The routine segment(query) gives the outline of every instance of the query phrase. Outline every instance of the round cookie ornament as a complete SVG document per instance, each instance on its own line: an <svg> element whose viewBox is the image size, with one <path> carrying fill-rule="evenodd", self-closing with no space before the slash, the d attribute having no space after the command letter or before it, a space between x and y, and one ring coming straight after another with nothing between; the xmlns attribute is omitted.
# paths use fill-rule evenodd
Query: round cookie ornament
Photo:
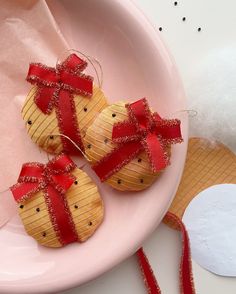
<svg viewBox="0 0 236 294"><path fill-rule="evenodd" d="M52 154L60 154L62 151L68 154L78 155L80 152L71 141L67 140L68 137L79 146L83 152L84 148L83 138L86 132L87 128L93 121L99 112L107 106L107 102L104 94L100 88L93 84L93 77L83 74L83 70L87 67L87 62L79 57L75 54L70 54L62 64L57 64L56 68L49 67L39 63L34 63L30 64L27 77L27 81L34 85L27 97L22 109L22 116L27 128L27 132L31 138L39 147ZM62 136L55 136L60 133Z"/></svg>
<svg viewBox="0 0 236 294"><path fill-rule="evenodd" d="M138 191L149 187L170 162L170 148L172 143L181 143L182 139L179 119L162 119L159 114L151 111L146 98L144 98L132 103L119 102L109 106L102 111L88 129L84 139L86 155L91 161L92 167L102 182L106 182L114 188L123 191Z"/></svg>
<svg viewBox="0 0 236 294"><path fill-rule="evenodd" d="M85 172L76 167L74 163L67 155L61 154L50 161L46 164L36 163L27 163L23 165L17 184L11 187L12 193L18 205L18 211L27 233L32 237L40 244L49 247L61 247L73 242L84 242L93 234L102 222L104 212L103 203L96 185L92 181Z"/></svg>

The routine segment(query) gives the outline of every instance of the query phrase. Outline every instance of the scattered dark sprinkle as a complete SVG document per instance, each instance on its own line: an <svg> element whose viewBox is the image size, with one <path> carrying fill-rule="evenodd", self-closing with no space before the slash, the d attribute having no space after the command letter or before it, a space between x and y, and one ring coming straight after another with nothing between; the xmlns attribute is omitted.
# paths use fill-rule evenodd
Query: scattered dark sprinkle
<svg viewBox="0 0 236 294"><path fill-rule="evenodd" d="M104 140L105 145L106 144L108 143L108 139L106 137Z"/></svg>
<svg viewBox="0 0 236 294"><path fill-rule="evenodd" d="M201 31L201 27L199 27L198 30L199 33Z"/></svg>
<svg viewBox="0 0 236 294"><path fill-rule="evenodd" d="M78 209L78 205L74 205L74 208L77 209Z"/></svg>
<svg viewBox="0 0 236 294"><path fill-rule="evenodd" d="M85 106L84 108L84 112L87 112L87 108Z"/></svg>
<svg viewBox="0 0 236 294"><path fill-rule="evenodd" d="M112 117L116 117L116 114L114 113L113 112Z"/></svg>
<svg viewBox="0 0 236 294"><path fill-rule="evenodd" d="M30 119L28 122L29 125L32 125L32 121Z"/></svg>
<svg viewBox="0 0 236 294"><path fill-rule="evenodd" d="M44 237L46 237L46 232L43 232L42 235Z"/></svg>
<svg viewBox="0 0 236 294"><path fill-rule="evenodd" d="M140 183L143 183L145 181L142 179L140 179Z"/></svg>
<svg viewBox="0 0 236 294"><path fill-rule="evenodd" d="M50 135L50 139L54 139L54 136L52 135Z"/></svg>
<svg viewBox="0 0 236 294"><path fill-rule="evenodd" d="M140 157L138 160L139 164L142 160Z"/></svg>
<svg viewBox="0 0 236 294"><path fill-rule="evenodd" d="M36 208L36 212L40 212L40 208Z"/></svg>
<svg viewBox="0 0 236 294"><path fill-rule="evenodd" d="M77 179L76 181L75 179L74 184L77 185L78 183Z"/></svg>
<svg viewBox="0 0 236 294"><path fill-rule="evenodd" d="M20 208L23 209L24 207L24 205L20 205Z"/></svg>
<svg viewBox="0 0 236 294"><path fill-rule="evenodd" d="M121 184L121 180L119 178L117 181L118 184Z"/></svg>
<svg viewBox="0 0 236 294"><path fill-rule="evenodd" d="M89 149L91 149L91 144L88 144L87 147Z"/></svg>
<svg viewBox="0 0 236 294"><path fill-rule="evenodd" d="M87 224L90 226L92 226L93 223L91 221Z"/></svg>
<svg viewBox="0 0 236 294"><path fill-rule="evenodd" d="M177 0L176 2L175 0L174 5L177 6L178 4Z"/></svg>
<svg viewBox="0 0 236 294"><path fill-rule="evenodd" d="M184 17L183 16L182 21L186 21L186 17Z"/></svg>
<svg viewBox="0 0 236 294"><path fill-rule="evenodd" d="M159 27L159 31L162 31L162 27Z"/></svg>

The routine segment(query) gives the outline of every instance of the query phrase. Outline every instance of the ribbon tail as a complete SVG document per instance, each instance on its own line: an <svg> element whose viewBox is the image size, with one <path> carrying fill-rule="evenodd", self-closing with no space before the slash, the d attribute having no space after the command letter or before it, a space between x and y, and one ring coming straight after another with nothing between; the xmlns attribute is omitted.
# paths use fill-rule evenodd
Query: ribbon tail
<svg viewBox="0 0 236 294"><path fill-rule="evenodd" d="M148 134L146 138L143 142L145 149L149 157L149 158L153 172L157 172L165 168L168 164L168 157L161 143L155 134Z"/></svg>
<svg viewBox="0 0 236 294"><path fill-rule="evenodd" d="M65 194L62 194L57 191L53 186L49 185L48 185L44 192L45 199L49 213L54 229L61 244L65 245L73 242L78 241L78 237L76 231L73 221L71 213L66 200L65 198Z"/></svg>
<svg viewBox="0 0 236 294"><path fill-rule="evenodd" d="M118 144L118 148L109 153L104 157L96 164L92 167L96 174L97 174L101 181L105 181L106 180L115 173L119 171L121 168L127 164L139 154L143 149L142 143L141 142L131 141L131 142L124 143L126 144L119 146Z"/></svg>
<svg viewBox="0 0 236 294"><path fill-rule="evenodd" d="M181 132L180 124L181 124L180 120L176 119L159 119L155 114L155 117L157 124L155 131L157 135L158 134L161 135L162 139L168 144L181 143L183 140Z"/></svg>
<svg viewBox="0 0 236 294"><path fill-rule="evenodd" d="M72 94L65 90L60 90L56 109L56 110L60 132L60 133L68 137L78 145L82 151L84 151L84 147L82 141L76 116L76 111L74 99ZM68 153L75 155L81 154L80 153L80 151L67 139L63 137L61 138L63 145L63 150Z"/></svg>
<svg viewBox="0 0 236 294"><path fill-rule="evenodd" d="M150 294L161 294L161 290L158 284L152 269L146 256L143 250L143 248L140 248L136 253L138 260L141 272L143 276L144 281L147 289L147 293Z"/></svg>
<svg viewBox="0 0 236 294"><path fill-rule="evenodd" d="M37 89L37 90L34 101L38 108L45 114L49 114L52 112L54 104L54 96L53 96L56 90L54 87L47 87L40 85L39 85Z"/></svg>

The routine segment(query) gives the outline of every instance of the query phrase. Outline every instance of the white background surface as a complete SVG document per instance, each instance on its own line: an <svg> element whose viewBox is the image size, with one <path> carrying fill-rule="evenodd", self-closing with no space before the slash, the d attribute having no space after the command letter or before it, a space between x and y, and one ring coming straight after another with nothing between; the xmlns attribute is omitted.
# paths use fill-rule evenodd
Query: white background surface
<svg viewBox="0 0 236 294"><path fill-rule="evenodd" d="M191 97L191 85L197 64L214 50L229 46L236 46L236 0L179 0L177 6L174 6L174 1L168 0L136 0L137 4L157 28L162 27L161 35L175 59L187 91L187 96ZM162 290L162 294L175 294L179 293L178 282L178 267L181 249L180 237L178 233L161 224L153 235L145 242L144 247ZM75 289L63 292L65 294L105 294L109 293L116 294L140 294L145 293L145 290L135 257L132 257L101 277L87 284ZM231 278L219 277L208 272L193 262L193 272L195 280L196 292L199 294L208 294L212 293L217 294L236 294L236 278ZM186 17L186 21L182 22L182 17ZM201 32L196 31L201 26Z"/></svg>

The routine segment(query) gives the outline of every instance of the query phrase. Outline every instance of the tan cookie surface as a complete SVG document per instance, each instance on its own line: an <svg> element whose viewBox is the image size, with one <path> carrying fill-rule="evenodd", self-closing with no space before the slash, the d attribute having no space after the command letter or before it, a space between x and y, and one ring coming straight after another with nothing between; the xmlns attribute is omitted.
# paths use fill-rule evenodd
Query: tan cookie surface
<svg viewBox="0 0 236 294"><path fill-rule="evenodd" d="M213 185L227 183L232 183L236 184L236 155L223 144L212 144L209 140L202 138L190 138L185 166L182 178L178 190L170 208L169 211L175 214L181 219L185 210L192 199L203 190ZM163 220L172 227L175 228L175 224L168 220Z"/></svg>
<svg viewBox="0 0 236 294"><path fill-rule="evenodd" d="M112 129L114 123L120 122L128 119L128 114L125 106L125 102L119 102L109 106L102 111L91 126L88 129L85 138L84 138L86 154L91 160L91 164L94 164L103 158L106 154L111 152L118 145L112 142ZM106 182L114 188L123 191L137 191L142 190L150 186L159 175L160 173L154 174L151 169L147 154L143 151L139 156L120 169L119 171L109 178Z"/></svg>
<svg viewBox="0 0 236 294"><path fill-rule="evenodd" d="M92 181L85 172L77 168L72 173L76 178L75 182L66 193L66 197L67 201L79 239L82 242L86 241L95 231L98 228L102 221L104 212L103 203L96 185ZM51 222L45 201L44 194L40 191L23 203L19 203L19 207L18 211L27 232L31 236L39 243L42 245L50 247L60 247L62 246L58 239Z"/></svg>
<svg viewBox="0 0 236 294"><path fill-rule="evenodd" d="M55 108L53 110L49 115L43 113L37 106L34 101L34 99L36 92L37 88L36 86L31 89L28 95L22 109L22 116L27 128L27 131L32 140L41 148L50 153L55 154L59 154L63 149L61 138L58 136L50 137L51 134L59 134L59 128ZM107 101L105 96L101 89L94 85L93 90L93 94L90 98L77 95L74 96L75 105L76 109L76 114L82 140L85 135L87 128L91 125L93 121L97 116L107 105Z"/></svg>

